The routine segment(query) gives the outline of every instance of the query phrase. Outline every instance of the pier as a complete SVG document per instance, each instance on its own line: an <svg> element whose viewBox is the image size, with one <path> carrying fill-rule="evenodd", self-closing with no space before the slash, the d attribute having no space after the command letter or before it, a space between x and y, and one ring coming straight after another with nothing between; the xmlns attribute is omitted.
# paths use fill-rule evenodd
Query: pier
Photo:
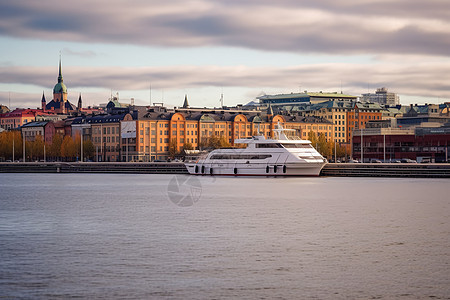
<svg viewBox="0 0 450 300"><path fill-rule="evenodd" d="M450 178L450 164L445 164L429 163L425 164L411 163L329 163L321 170L321 176L333 176L356 177L397 177L436 178Z"/></svg>
<svg viewBox="0 0 450 300"><path fill-rule="evenodd" d="M3 173L116 173L145 174L188 174L187 170L183 163L161 162L152 162L146 163L140 162L136 163L120 162L103 162L99 163L95 162L32 162L28 163L0 163L0 172Z"/></svg>
<svg viewBox="0 0 450 300"><path fill-rule="evenodd" d="M141 174L188 174L187 170L183 163L179 162L138 162L134 163L130 162L103 162L99 163L93 162L39 162L19 163L0 163L0 173L118 173ZM450 178L450 164L440 164L432 163L428 164L406 163L328 163L322 170L320 175L334 177L406 177L429 178Z"/></svg>

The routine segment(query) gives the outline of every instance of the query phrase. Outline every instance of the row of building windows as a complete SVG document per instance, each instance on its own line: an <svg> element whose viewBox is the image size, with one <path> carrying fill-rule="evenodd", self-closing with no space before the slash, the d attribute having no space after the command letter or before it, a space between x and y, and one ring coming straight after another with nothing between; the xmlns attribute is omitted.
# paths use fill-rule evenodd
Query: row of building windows
<svg viewBox="0 0 450 300"><path fill-rule="evenodd" d="M105 137L101 137L95 136L97 137L93 137L94 143L101 143L103 139L103 143L113 143L121 141L119 136L115 137L116 136L109 137L111 136Z"/></svg>

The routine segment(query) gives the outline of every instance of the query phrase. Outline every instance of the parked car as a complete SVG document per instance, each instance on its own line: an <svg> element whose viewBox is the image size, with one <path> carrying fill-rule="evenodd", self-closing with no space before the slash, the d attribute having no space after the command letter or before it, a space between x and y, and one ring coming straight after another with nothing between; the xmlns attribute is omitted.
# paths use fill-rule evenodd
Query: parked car
<svg viewBox="0 0 450 300"><path fill-rule="evenodd" d="M416 160L408 159L402 159L401 162L404 163L417 163L417 161Z"/></svg>
<svg viewBox="0 0 450 300"><path fill-rule="evenodd" d="M369 162L374 163L382 163L382 161L378 159L371 159L371 161Z"/></svg>
<svg viewBox="0 0 450 300"><path fill-rule="evenodd" d="M349 162L347 163L360 163L360 161L351 159L347 161Z"/></svg>
<svg viewBox="0 0 450 300"><path fill-rule="evenodd" d="M401 160L397 159L393 159L389 162L394 163L401 163Z"/></svg>

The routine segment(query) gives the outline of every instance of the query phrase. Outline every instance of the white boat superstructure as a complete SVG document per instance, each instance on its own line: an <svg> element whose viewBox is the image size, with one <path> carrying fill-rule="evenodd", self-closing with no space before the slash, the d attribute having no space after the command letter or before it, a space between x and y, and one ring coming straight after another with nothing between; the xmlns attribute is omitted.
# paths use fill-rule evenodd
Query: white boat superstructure
<svg viewBox="0 0 450 300"><path fill-rule="evenodd" d="M286 132L290 129L283 129L279 123L277 127L274 131L274 139L267 139L263 136L259 135L248 139L239 139L235 140L235 144L247 145L245 148L224 148L214 150L194 163L185 163L190 174L205 175L234 175L255 176L259 175L268 176L318 176L322 168L327 162L325 158L312 146L310 141L297 138L287 138Z"/></svg>

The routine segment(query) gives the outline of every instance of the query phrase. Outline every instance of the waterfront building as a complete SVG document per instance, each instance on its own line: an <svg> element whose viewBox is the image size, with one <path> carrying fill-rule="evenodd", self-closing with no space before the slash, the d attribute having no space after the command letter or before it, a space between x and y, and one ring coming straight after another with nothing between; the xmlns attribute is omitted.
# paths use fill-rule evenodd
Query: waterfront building
<svg viewBox="0 0 450 300"><path fill-rule="evenodd" d="M426 124L430 124L428 126L434 126L432 127L441 126L448 122L450 117L449 112L450 103L443 103L445 104L440 104L410 105L409 109L403 114L397 118L397 124L400 126L427 126Z"/></svg>
<svg viewBox="0 0 450 300"><path fill-rule="evenodd" d="M358 97L336 92L311 92L305 91L302 93L278 94L276 95L265 95L257 97L259 101L259 105L265 107L269 105L269 104L278 106L281 110L285 106L294 106L308 104L315 104L328 101L338 101L349 100L356 101Z"/></svg>
<svg viewBox="0 0 450 300"><path fill-rule="evenodd" d="M82 117L77 117L72 121L71 126L72 130L71 131L72 137L75 137L79 135L83 140L84 141L91 140L92 142L92 129L91 125L89 121L92 117L80 116Z"/></svg>
<svg viewBox="0 0 450 300"><path fill-rule="evenodd" d="M148 112L143 115L139 115L138 119L134 119L130 116L126 116L121 122L121 138L122 160L135 161L142 161L165 160L174 154L186 149L203 149L208 147L208 143L214 138L222 143L233 145L235 139L250 137L259 133L268 138L273 137L273 128L279 122L286 128L298 130L297 135L307 139L310 131L317 133L323 133L325 137L330 138L332 127L330 122L323 119L284 115L273 115L270 105L266 113L258 111L244 111L210 110L200 111L196 109L186 109L169 111L161 107L150 108Z"/></svg>
<svg viewBox="0 0 450 300"><path fill-rule="evenodd" d="M360 159L365 162L369 162L373 159L385 161L398 161L404 159L416 160L418 162L448 162L450 149L450 126L446 126L429 128L424 127L408 128L370 128L358 131L355 131L353 138L353 158ZM363 149L361 155L361 141L362 139Z"/></svg>
<svg viewBox="0 0 450 300"><path fill-rule="evenodd" d="M53 122L47 121L34 121L21 126L21 131L22 135L26 141L35 141L37 137L41 137L45 143L50 144L52 143L55 132L55 127Z"/></svg>
<svg viewBox="0 0 450 300"><path fill-rule="evenodd" d="M336 102L345 101L355 101L356 103L357 97L357 96L350 95L336 92L325 92L325 93L321 91L319 92L309 92L305 91L305 93L307 93L310 98L310 102L311 104L315 104L322 103L328 101L338 101Z"/></svg>
<svg viewBox="0 0 450 300"><path fill-rule="evenodd" d="M362 94L361 101L362 102L378 103L379 104L385 106L395 106L400 104L400 100L398 95L396 93L388 92L388 90L384 87L380 88L378 88L375 93L368 93Z"/></svg>
<svg viewBox="0 0 450 300"><path fill-rule="evenodd" d="M347 114L350 111L354 109L355 102L350 100L331 100L329 101L323 102L316 104L311 104L310 106L306 107L299 111L299 114L303 116L312 116L322 118L329 121L333 124L332 129L331 136L333 140L339 143L348 143Z"/></svg>
<svg viewBox="0 0 450 300"><path fill-rule="evenodd" d="M378 121L382 120L382 114L383 108L377 103L371 103L367 102L365 103L359 102L355 102L353 109L347 111L347 126L346 135L347 133L346 140L351 143L352 136L354 131L360 130L366 128L368 122L374 121Z"/></svg>
<svg viewBox="0 0 450 300"><path fill-rule="evenodd" d="M261 106L268 106L269 104L284 105L303 103L309 103L310 101L310 97L306 92L304 93L297 93L283 94L269 95L265 95L257 97Z"/></svg>
<svg viewBox="0 0 450 300"><path fill-rule="evenodd" d="M350 145L353 131L361 128L365 128L366 123L371 120L380 120L382 117L382 108L380 105L371 103L363 103L348 99L344 99L342 100L332 100L328 101L301 107L298 113L303 116L315 116L330 121L333 125L331 135L332 139L338 143Z"/></svg>
<svg viewBox="0 0 450 300"><path fill-rule="evenodd" d="M120 155L121 125L121 121L125 119L126 116L132 116L129 114L122 113L124 114L106 115L99 115L86 119L86 123L90 124L91 137L96 152L96 161L104 161L108 162L113 161L121 161Z"/></svg>
<svg viewBox="0 0 450 300"><path fill-rule="evenodd" d="M0 127L6 130L10 130L13 129L18 128L23 125L35 121L36 115L42 114L42 111L37 109L15 109L14 111L8 112L0 115Z"/></svg>

